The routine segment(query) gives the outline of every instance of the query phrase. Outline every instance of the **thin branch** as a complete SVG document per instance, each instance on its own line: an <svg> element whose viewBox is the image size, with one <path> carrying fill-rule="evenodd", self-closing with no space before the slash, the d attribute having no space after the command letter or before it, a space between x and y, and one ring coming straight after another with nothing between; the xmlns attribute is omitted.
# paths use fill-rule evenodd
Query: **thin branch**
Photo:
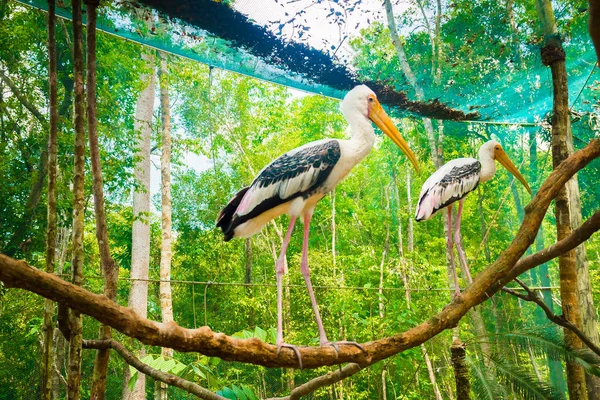
<svg viewBox="0 0 600 400"><path fill-rule="evenodd" d="M71 327L69 321L69 313L70 311L66 304L59 302L57 304L58 306L57 323L59 330L65 339L66 341L70 341L71 333Z"/></svg>
<svg viewBox="0 0 600 400"><path fill-rule="evenodd" d="M129 351L120 343L112 339L105 340L83 340L83 347L90 349L113 349L120 355L127 364L132 366L140 372L151 377L156 380L181 389L196 396L201 399L214 400L225 400L227 399L210 391L192 382L175 375L155 369L139 360L134 354Z"/></svg>
<svg viewBox="0 0 600 400"><path fill-rule="evenodd" d="M600 356L600 348L578 328L570 322L562 315L559 316L553 313L552 311L539 296L536 291L531 289L516 277L515 280L528 294L521 294L509 288L504 287L502 290L505 292L529 302L534 302L544 311L548 319L554 323L563 327L571 331L579 337L583 343L585 343L591 351Z"/></svg>
<svg viewBox="0 0 600 400"><path fill-rule="evenodd" d="M572 231L569 236L554 244L534 254L519 260L503 279L495 283L491 286L490 291L496 292L501 289L504 285L530 269L534 267L542 264L576 247L587 240L594 233L600 230L600 210L598 210L578 228Z"/></svg>
<svg viewBox="0 0 600 400"><path fill-rule="evenodd" d="M266 399L267 400L296 400L313 392L322 387L330 385L340 381L358 372L363 369L358 363L351 363L342 368L317 377L299 386L292 390L289 396Z"/></svg>
<svg viewBox="0 0 600 400"><path fill-rule="evenodd" d="M60 379L63 385L66 387L68 383L64 376L61 373L61 372L56 364L54 366L54 371L56 374Z"/></svg>
<svg viewBox="0 0 600 400"><path fill-rule="evenodd" d="M44 126L45 130L48 126L48 122L38 109L23 95L16 85L4 72L0 70L0 79L6 83L10 88L12 92L25 108L27 108Z"/></svg>

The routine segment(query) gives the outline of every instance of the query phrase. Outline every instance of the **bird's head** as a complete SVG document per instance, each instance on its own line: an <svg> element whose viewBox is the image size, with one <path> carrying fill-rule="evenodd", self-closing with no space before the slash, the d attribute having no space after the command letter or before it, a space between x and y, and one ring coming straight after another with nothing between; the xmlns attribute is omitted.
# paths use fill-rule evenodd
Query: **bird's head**
<svg viewBox="0 0 600 400"><path fill-rule="evenodd" d="M417 172L420 170L418 161L406 142L402 137L398 130L384 110L379 102L375 93L365 85L358 85L346 94L341 106L341 110L348 120L351 115L359 114L369 119L379 127L401 150L410 160Z"/></svg>
<svg viewBox="0 0 600 400"><path fill-rule="evenodd" d="M532 193L530 188L524 177L521 174L516 167L512 162L502 147L498 142L494 140L490 140L483 145L480 150L480 156L486 155L493 158L499 162L522 183L530 194Z"/></svg>

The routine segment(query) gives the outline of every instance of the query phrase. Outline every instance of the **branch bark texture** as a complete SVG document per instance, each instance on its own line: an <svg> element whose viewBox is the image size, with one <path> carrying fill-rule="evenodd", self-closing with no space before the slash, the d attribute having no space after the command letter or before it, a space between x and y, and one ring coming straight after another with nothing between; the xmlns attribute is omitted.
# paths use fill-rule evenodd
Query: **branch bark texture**
<svg viewBox="0 0 600 400"><path fill-rule="evenodd" d="M87 33L86 38L87 63L86 86L88 132L93 181L94 203L96 230L96 236L99 249L101 267L104 278L104 293L111 301L116 301L118 278L118 267L111 255L110 251L105 209L104 204L103 181L98 140L96 89L96 10L99 4L99 0L86 0ZM107 373L110 354L107 349L100 349L96 354L92 379L92 385L90 399L95 400L104 400ZM100 329L99 339L111 339L111 326L103 325Z"/></svg>
<svg viewBox="0 0 600 400"><path fill-rule="evenodd" d="M572 147L572 142L568 96L569 92L566 69L565 54L558 32L551 1L547 0L536 0L536 7L545 39L541 52L542 62L551 68L553 88L552 143L553 166L555 168L568 157ZM582 324L578 288L576 251L572 250L559 257L560 290L563 313L566 319L576 326L581 328ZM572 228L572 216L575 211L569 195L575 187L574 181L570 181L558 193L555 202L555 208L557 239L562 240L570 235ZM584 400L588 398L584 368L571 360L566 360L567 383L570 400ZM582 342L571 330L564 330L566 344L573 349L578 349L582 347Z"/></svg>
<svg viewBox="0 0 600 400"><path fill-rule="evenodd" d="M83 34L81 0L72 1L74 56L73 74L75 83L74 90L74 117L75 139L73 191L73 225L72 248L72 281L74 285L81 286L83 278L84 254L83 240L84 236L84 182L85 160L84 94L83 75L84 68L83 57ZM78 400L80 396L82 328L81 310L73 309L68 314L68 323L71 333L69 351L67 400Z"/></svg>
<svg viewBox="0 0 600 400"><path fill-rule="evenodd" d="M159 52L159 78L161 111L162 133L161 178L161 220L162 234L159 272L161 281L159 287L161 315L163 323L173 321L172 293L170 282L171 276L172 244L171 177L171 119L169 99L168 81L169 77L166 53ZM161 382L155 390L155 400L167 400L167 385ZM173 357L173 349L163 347L160 353L164 356Z"/></svg>
<svg viewBox="0 0 600 400"><path fill-rule="evenodd" d="M451 351L451 360L453 367L455 378L457 400L470 400L470 391L469 370L465 361L466 349L465 344L460 341L460 339L455 339L450 349Z"/></svg>
<svg viewBox="0 0 600 400"><path fill-rule="evenodd" d="M57 156L57 127L58 121L57 98L57 64L55 30L56 23L55 0L49 0L47 21L48 39L47 45L49 61L48 71L49 75L49 107L50 115L47 168L48 172L47 217L46 256L46 272L54 274L55 264L57 229L56 200ZM54 303L50 300L45 298L44 305L43 336L43 343L41 376L41 399L46 400L52 400L53 348L53 324L52 319L54 312Z"/></svg>

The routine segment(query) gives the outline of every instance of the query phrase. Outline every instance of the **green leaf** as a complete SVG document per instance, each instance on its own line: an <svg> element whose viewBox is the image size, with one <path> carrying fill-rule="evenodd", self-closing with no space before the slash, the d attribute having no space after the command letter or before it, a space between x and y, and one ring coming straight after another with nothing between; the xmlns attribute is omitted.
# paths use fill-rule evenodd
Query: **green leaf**
<svg viewBox="0 0 600 400"><path fill-rule="evenodd" d="M206 376L198 366L194 363L190 364L190 365L196 375L204 379L206 379Z"/></svg>
<svg viewBox="0 0 600 400"><path fill-rule="evenodd" d="M254 393L252 389L245 385L242 385L242 389L246 395L248 399L249 400L259 400L257 396Z"/></svg>
<svg viewBox="0 0 600 400"><path fill-rule="evenodd" d="M261 341L266 342L267 338L267 332L259 327L257 326L256 325L254 332L254 337L256 337L260 339Z"/></svg>
<svg viewBox="0 0 600 400"><path fill-rule="evenodd" d="M549 357L553 360L560 360L573 361L579 364L589 373L595 375L600 376L600 357L594 353L587 349L583 349L573 350L568 347L559 331L555 329L550 331L537 329L532 330L511 332L499 335L497 339L504 340L525 352L531 350L533 354L539 357Z"/></svg>
<svg viewBox="0 0 600 400"><path fill-rule="evenodd" d="M237 387L236 385L232 385L232 387L231 387L235 394L237 400L247 400L247 397L241 388Z"/></svg>
<svg viewBox="0 0 600 400"><path fill-rule="evenodd" d="M496 368L496 372L499 378L510 384L514 391L520 395L525 400L564 400L561 393L549 384L540 382L528 371L519 366L513 364L509 360L503 359L497 355L490 355L489 358L493 361Z"/></svg>
<svg viewBox="0 0 600 400"><path fill-rule="evenodd" d="M274 327L270 327L268 330L268 340L267 338L268 343L275 344L277 336L277 329Z"/></svg>
<svg viewBox="0 0 600 400"><path fill-rule="evenodd" d="M228 399L235 400L236 400L236 396L233 390L227 387L225 387L220 390L216 392L218 394Z"/></svg>
<svg viewBox="0 0 600 400"><path fill-rule="evenodd" d="M481 365L478 361L472 359L467 355L465 359L471 368L471 373L475 378L473 381L473 390L477 395L478 399L498 400L506 398L506 392L502 386L498 384L498 383L489 372L485 370L485 366Z"/></svg>

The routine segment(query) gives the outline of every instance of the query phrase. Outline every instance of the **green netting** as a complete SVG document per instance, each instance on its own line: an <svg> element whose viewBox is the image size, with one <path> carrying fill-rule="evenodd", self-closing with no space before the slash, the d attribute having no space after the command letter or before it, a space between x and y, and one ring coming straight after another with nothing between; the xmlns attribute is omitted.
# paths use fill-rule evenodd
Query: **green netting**
<svg viewBox="0 0 600 400"><path fill-rule="evenodd" d="M197 1L160 2L151 0L135 2L122 2L101 9L98 28L109 33L220 68L298 89L340 99L357 81L382 82L400 92L400 101L405 92L411 100L417 98L401 71L393 47L375 63L365 55L364 48L389 39L389 33L383 23L375 23L355 36L361 36L361 43L351 45L358 55L349 60L333 61L333 55L298 42L286 41L278 37L267 27L260 26L223 2ZM474 4L470 15L453 15L451 20L442 26L441 34L447 56L437 83L430 71L429 39L425 32L407 33L405 47L419 83L424 89L426 100L440 102L424 111L401 107L414 113L447 119L477 119L481 122L538 126L549 117L552 107L552 82L549 68L542 64L540 53L543 38L531 31L526 34L533 41L526 43L513 38L505 16L498 14L498 4L483 1ZM564 39L572 107L575 116L582 114L590 116L600 107L598 98L600 73L595 67L595 53L587 32L585 9L576 5L565 6L557 12L559 30L568 32ZM469 114L458 118L437 113L435 107L444 108L440 103ZM468 43L488 49L486 54L469 54ZM21 3L44 9L47 3L42 0L28 0ZM153 6L152 18L143 17L141 3ZM334 2L347 13L353 13L352 2ZM58 9L59 16L70 18L70 8L64 7ZM301 31L309 31L312 27L291 21ZM387 104L398 105L397 96L388 98ZM561 16L568 22L569 26L560 26ZM585 119L587 131L593 117ZM366 20L375 16L363 15Z"/></svg>
<svg viewBox="0 0 600 400"><path fill-rule="evenodd" d="M99 30L148 46L191 59L218 68L238 73L305 91L339 99L343 98L345 91L311 81L299 74L287 71L252 54L243 48L234 46L228 42L204 30L180 21L175 22L166 20L164 16L150 28L133 13L137 10L125 4L117 4L112 9L100 8L97 25ZM70 3L62 3L57 6L57 15L67 19L71 19ZM17 0L21 3L47 11L47 2L43 0Z"/></svg>

